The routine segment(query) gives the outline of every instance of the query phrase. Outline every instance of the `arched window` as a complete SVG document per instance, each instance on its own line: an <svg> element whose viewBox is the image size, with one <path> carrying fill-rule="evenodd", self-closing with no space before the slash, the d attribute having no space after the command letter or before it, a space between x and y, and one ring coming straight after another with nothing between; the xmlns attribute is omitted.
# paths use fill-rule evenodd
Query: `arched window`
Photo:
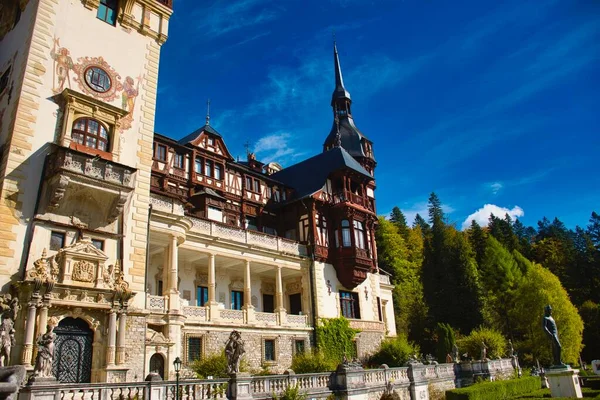
<svg viewBox="0 0 600 400"><path fill-rule="evenodd" d="M71 136L73 141L77 143L93 149L97 149L103 151L109 151L109 139L108 132L105 126L95 119L87 118L79 118L74 122Z"/></svg>
<svg viewBox="0 0 600 400"><path fill-rule="evenodd" d="M350 247L351 245L351 240L350 225L348 220L343 220L341 221L342 233L342 246L345 247Z"/></svg>

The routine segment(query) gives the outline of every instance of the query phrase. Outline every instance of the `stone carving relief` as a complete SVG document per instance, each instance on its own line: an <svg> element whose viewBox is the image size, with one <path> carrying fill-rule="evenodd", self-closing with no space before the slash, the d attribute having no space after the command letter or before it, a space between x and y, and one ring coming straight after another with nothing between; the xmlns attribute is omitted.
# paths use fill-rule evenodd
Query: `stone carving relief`
<svg viewBox="0 0 600 400"><path fill-rule="evenodd" d="M94 263L84 260L82 260L75 263L73 269L72 279L76 281L85 282L93 282L95 277L96 271L96 266Z"/></svg>
<svg viewBox="0 0 600 400"><path fill-rule="evenodd" d="M258 308L258 299L256 295L253 295L251 298L251 303L254 308Z"/></svg>
<svg viewBox="0 0 600 400"><path fill-rule="evenodd" d="M219 294L219 302L224 304L226 302L226 298L225 293L221 292Z"/></svg>
<svg viewBox="0 0 600 400"><path fill-rule="evenodd" d="M302 284L300 280L298 280L287 284L286 287L286 293L288 294L292 294L301 293L302 289Z"/></svg>
<svg viewBox="0 0 600 400"><path fill-rule="evenodd" d="M273 282L267 282L263 281L261 287L261 293L264 294L270 294L274 295L275 293L275 283Z"/></svg>
<svg viewBox="0 0 600 400"><path fill-rule="evenodd" d="M244 283L242 279L238 278L233 278L232 281L229 286L230 290L242 291L244 288Z"/></svg>
<svg viewBox="0 0 600 400"><path fill-rule="evenodd" d="M0 326L0 367L4 367L8 365L10 361L12 347L16 345L14 323L20 309L19 301L17 297L13 297L9 294L0 295L0 315L1 319Z"/></svg>

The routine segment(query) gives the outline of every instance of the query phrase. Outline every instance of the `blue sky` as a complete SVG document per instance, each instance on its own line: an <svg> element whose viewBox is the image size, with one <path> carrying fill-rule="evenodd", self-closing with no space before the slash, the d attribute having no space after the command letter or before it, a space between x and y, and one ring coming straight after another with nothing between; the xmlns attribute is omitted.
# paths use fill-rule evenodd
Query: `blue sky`
<svg viewBox="0 0 600 400"><path fill-rule="evenodd" d="M378 213L388 213L397 204L411 219L417 211L425 214L428 193L435 191L444 203L450 220L461 226L470 215L484 222L490 212L509 212L531 226L544 216L561 218L568 226L586 225L591 211L600 211L600 178L598 158L600 143L600 1L556 1L548 0L499 2L423 0L235 0L213 1L174 0L174 13L170 22L169 37L161 52L156 131L178 139L204 124L207 98L211 98L211 125L223 135L232 154L244 157L246 141L261 161L277 161L286 166L322 151L322 144L332 125L331 96L334 87L332 37L335 30L346 87L352 95L355 123L375 144Z"/></svg>

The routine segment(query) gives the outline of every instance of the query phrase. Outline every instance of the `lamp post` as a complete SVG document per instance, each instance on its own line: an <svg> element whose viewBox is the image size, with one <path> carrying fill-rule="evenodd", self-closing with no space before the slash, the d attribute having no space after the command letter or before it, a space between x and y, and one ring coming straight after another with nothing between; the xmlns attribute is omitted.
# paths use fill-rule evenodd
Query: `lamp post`
<svg viewBox="0 0 600 400"><path fill-rule="evenodd" d="M180 400L179 383L180 372L182 364L181 358L177 357L176 358L173 363L176 374L176 396L177 394L176 400Z"/></svg>

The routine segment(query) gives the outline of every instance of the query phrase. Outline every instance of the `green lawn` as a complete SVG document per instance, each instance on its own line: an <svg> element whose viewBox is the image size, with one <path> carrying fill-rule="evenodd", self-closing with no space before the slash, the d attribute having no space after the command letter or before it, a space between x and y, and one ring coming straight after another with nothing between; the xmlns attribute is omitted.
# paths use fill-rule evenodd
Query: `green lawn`
<svg viewBox="0 0 600 400"><path fill-rule="evenodd" d="M540 389L540 390L516 397L513 399L527 399L531 400L542 399L549 399L551 398L556 400L565 399L571 399L569 398L552 398L550 393L550 389ZM582 390L584 398L591 399L600 399L600 390L594 390L587 387L583 387Z"/></svg>

